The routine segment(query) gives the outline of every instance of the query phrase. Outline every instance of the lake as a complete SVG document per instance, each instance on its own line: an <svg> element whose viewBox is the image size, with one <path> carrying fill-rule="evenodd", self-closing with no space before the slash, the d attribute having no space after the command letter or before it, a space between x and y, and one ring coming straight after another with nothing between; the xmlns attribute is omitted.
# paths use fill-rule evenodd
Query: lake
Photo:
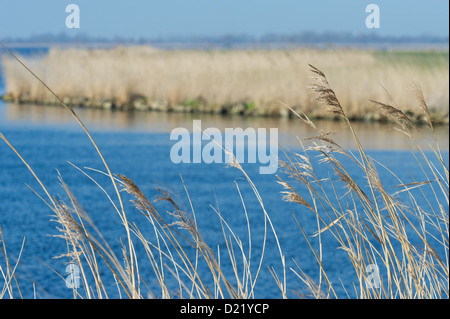
<svg viewBox="0 0 450 319"><path fill-rule="evenodd" d="M300 148L296 137L303 139L318 134L300 120L288 119L251 118L152 112L128 112L80 108L76 112L93 135L113 173L126 175L134 181L148 198L153 199L157 194L156 187L172 193L182 210L191 212L190 204L180 176L187 188L193 205L198 226L206 242L214 249L221 247L221 265L232 274L231 266L227 265L226 245L218 218L212 207L220 209L221 214L244 243L248 242L246 218L236 183L239 187L251 222L254 265L258 264L264 227L261 207L241 172L224 164L174 164L170 159L170 151L175 142L168 138L172 129L182 127L192 130L192 120L202 119L202 127L231 128L278 128L280 144L291 152L299 152ZM120 221L104 194L94 183L67 162L82 168L87 167L104 170L101 160L85 134L67 111L60 107L35 105L21 105L0 102L0 130L34 169L53 195L65 194L58 181L58 171L86 211L120 257L120 237L125 238ZM13 263L17 257L24 237L25 243L17 274L23 296L27 298L72 298L72 290L66 288L64 280L56 272L64 276L68 259L54 259L68 250L64 240L52 236L58 234L57 224L51 220L52 212L30 188L42 195L41 189L30 173L6 144L2 142L0 148L0 221L9 257ZM294 258L312 278L316 278L317 265L292 215L296 215L309 236L317 230L315 216L298 205L284 202L280 193L283 189L277 182L276 174L264 175L258 173L259 164L245 164L244 168L259 190L266 209L270 216L286 257L289 297L297 297L293 291L305 290L304 284L288 268L295 268ZM421 169L410 154L406 137L391 126L374 123L355 123L355 128L369 155L387 166L406 182L412 182L410 173ZM274 236L269 233L264 264L255 292L256 298L280 298L281 294L267 267L272 267L282 276L280 259ZM337 243L329 239L324 248L325 266L334 283L341 280L353 296L354 270L350 267L345 253L337 248ZM316 124L326 130L335 132L336 139L345 148L354 149L349 132L341 122L320 122ZM136 222L143 232L151 232L151 227L129 201L130 197L123 193L130 219ZM448 127L440 127L438 137L448 164ZM141 274L151 285L154 281L151 267L144 262L140 266ZM110 182L102 174L90 171L93 177L110 192ZM387 188L395 191L395 180L382 170L386 175L384 181L393 181ZM108 288L112 297L117 297L113 281ZM345 290L337 283L336 288L341 297L346 297ZM137 247L137 253L146 260L142 247ZM0 80L0 94L4 93L4 86ZM281 169L277 174L284 175Z"/></svg>

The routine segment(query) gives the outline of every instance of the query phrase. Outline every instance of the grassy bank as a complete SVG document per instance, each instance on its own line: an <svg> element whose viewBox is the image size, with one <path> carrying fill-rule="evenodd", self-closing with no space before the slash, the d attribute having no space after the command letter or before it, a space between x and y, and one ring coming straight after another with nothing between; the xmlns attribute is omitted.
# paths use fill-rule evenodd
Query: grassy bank
<svg viewBox="0 0 450 319"><path fill-rule="evenodd" d="M296 50L214 51L162 51L147 47L121 47L108 50L51 50L48 55L40 59L22 58L68 105L107 108L188 112L200 112L271 116L288 116L293 114L285 105L289 106L298 113L303 112L311 118L331 117L308 95L309 75L306 71L308 62L327 70L328 77L334 83L335 91L346 108L350 120L384 120L384 116L379 114L369 99L397 105L414 121L424 121L423 116L417 112L416 104L410 93L411 84L415 81L419 82L427 99L432 117L438 122L448 122L449 96L449 52L377 52L345 49L327 50L300 49ZM3 99L19 102L34 102L46 104L56 104L56 100L48 91L15 63L4 58L4 74L7 93ZM385 88L389 88L388 95Z"/></svg>

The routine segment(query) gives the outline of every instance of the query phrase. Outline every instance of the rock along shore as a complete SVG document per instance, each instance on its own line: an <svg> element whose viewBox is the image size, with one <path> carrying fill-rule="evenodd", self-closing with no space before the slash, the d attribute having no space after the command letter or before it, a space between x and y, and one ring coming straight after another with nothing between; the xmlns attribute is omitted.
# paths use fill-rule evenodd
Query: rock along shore
<svg viewBox="0 0 450 319"><path fill-rule="evenodd" d="M149 111L166 112L189 113L230 115L243 116L278 117L295 117L295 113L283 106L279 106L274 108L259 108L254 103L242 102L219 105L208 104L200 98L198 99L185 101L184 103L172 105L167 101L154 100L150 102L147 98L140 96L133 96L128 103L121 103L113 99L109 100L105 99L92 100L82 97L71 98L67 97L62 98L63 102L70 107L81 107L127 111ZM6 94L0 97L3 101L20 104L52 105L57 106L61 103L55 98L43 100L35 100L25 96L16 97ZM362 114L347 114L350 120L355 121L378 122L388 122L389 120L380 112L374 107L373 111ZM436 112L430 111L434 125L449 125L449 113ZM331 115L322 108L318 107L318 112L306 114L310 119L316 120L320 119L339 120L339 117ZM413 122L419 125L426 123L425 116L418 110L416 111L407 111L406 113ZM301 106L292 106L293 110L300 114Z"/></svg>

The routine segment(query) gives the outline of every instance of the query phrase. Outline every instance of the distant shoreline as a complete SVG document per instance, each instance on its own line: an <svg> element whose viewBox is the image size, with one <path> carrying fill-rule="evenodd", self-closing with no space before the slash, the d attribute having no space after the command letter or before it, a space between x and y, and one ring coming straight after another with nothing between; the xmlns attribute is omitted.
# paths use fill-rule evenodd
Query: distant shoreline
<svg viewBox="0 0 450 319"><path fill-rule="evenodd" d="M359 43L355 42L341 43L331 43L327 42L311 43L296 43L284 42L262 43L239 43L228 45L218 43L204 42L194 42L190 43L178 42L150 42L146 43L130 42L3 42L6 47L13 49L33 48L40 49L49 49L53 47L57 47L63 49L71 48L98 49L110 49L119 46L151 46L158 49L177 50L214 50L218 49L223 50L254 49L258 50L273 49L303 49L307 48L324 49L348 48L352 49L377 50L397 51L396 50L439 51L450 51L450 46L448 42L444 43L425 42L401 43L382 42L376 43Z"/></svg>

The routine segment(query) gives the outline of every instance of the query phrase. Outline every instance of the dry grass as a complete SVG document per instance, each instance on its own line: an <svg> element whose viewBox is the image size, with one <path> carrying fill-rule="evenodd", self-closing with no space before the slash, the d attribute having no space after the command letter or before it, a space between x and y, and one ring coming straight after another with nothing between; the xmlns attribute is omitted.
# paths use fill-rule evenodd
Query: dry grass
<svg viewBox="0 0 450 319"><path fill-rule="evenodd" d="M394 101L405 111L411 111L416 115L415 101L408 92L413 81L420 80L432 114L448 115L449 90L448 53L398 52L387 53L345 49L327 50L300 49L296 50L216 51L161 51L146 47L120 47L108 50L63 50L53 49L42 59L25 58L24 62L65 101L74 105L88 105L108 107L130 107L164 110L222 112L272 115L286 115L290 112L281 103L289 104L296 112L305 112L310 118L328 115L308 95L309 75L306 71L307 63L321 66L332 80L350 119L380 117L368 100L384 101L388 104ZM4 72L8 98L26 101L37 101L47 103L57 103L54 97L41 85L32 79L28 73L8 59L4 59ZM384 88L389 88L389 97Z"/></svg>
<svg viewBox="0 0 450 319"><path fill-rule="evenodd" d="M299 207L299 214L314 214L317 221L317 230L313 237L309 236L310 231L303 228L298 215L293 215L318 265L317 274L318 280L314 280L294 261L297 267L287 267L286 260L275 229L256 186L238 162L233 163L249 184L260 205L264 219L264 232L261 255L254 258L251 239L247 249L222 217L220 211L214 208L222 227L228 258L221 258L202 237L197 225L192 203L190 212L182 211L170 194L158 189L158 200L169 204L170 209L162 214L132 180L122 175L114 176L88 131L73 111L60 101L82 126L105 165L104 175L110 178L114 191L111 195L85 170L79 170L96 183L120 218L126 237L121 246L125 263L118 258L61 178L60 182L70 202L64 203L51 195L38 176L1 132L0 136L34 176L45 194L42 199L53 212L63 238L67 243L67 251L63 256L81 268L82 289L74 289L74 298L108 298L109 292L104 283L112 277L120 294L129 298L143 298L148 296L143 292L149 280L157 280L158 291L148 289L152 298L255 298L254 290L259 281L268 235L273 233L279 254L279 269L269 268L280 291L280 298L287 298L287 270L291 271L303 281L314 298L332 298L339 297L324 265L322 237L330 233L338 248L346 252L357 279L353 289L357 298L448 298L449 261L448 256L449 231L448 203L449 177L448 166L438 148L430 145L432 156L427 156L418 143L416 152L411 154L421 163L426 179L406 184L398 179L398 191L392 194L387 191L377 171L381 165L368 157L353 128L341 101L323 72L311 66L314 82L310 89L317 101L346 121L353 136L357 154L344 150L329 134L318 129L317 144L304 149L304 154L286 154L284 165L289 180L280 178L280 183L284 188L284 199ZM125 190L132 198L135 208L145 216L153 231L153 236L142 232L137 225L129 221L123 203L123 194ZM2 252L6 266L0 269L4 282L1 296L20 290L14 275L16 267L9 262L5 244L2 239ZM368 278L367 267L376 263L382 272L380 287L371 287L365 283ZM394 106L380 103L382 109L400 125L400 130L404 130L403 112ZM154 278L142 278L138 267L145 259L150 263L154 274ZM430 112L418 86L414 89L423 113ZM317 173L317 165L328 166L335 176L324 178ZM168 275L174 277L178 287L174 292L168 285ZM136 254L136 245L143 245L145 256ZM313 123L304 113L300 118L314 128ZM396 195L407 194L408 203L401 202ZM420 207L418 199L422 196L426 199L427 207ZM356 174L364 176L364 183L357 183ZM357 173L349 174L348 165L353 165ZM110 272L100 272L100 264L107 267ZM207 273L198 271L202 265L208 269ZM231 275L224 272L225 267L233 270ZM320 160L318 164L312 158L318 155ZM253 236L248 223L249 239ZM419 243L410 240L418 237ZM258 267L251 267L256 260ZM430 120L430 129L435 130ZM420 136L420 131L411 124Z"/></svg>
<svg viewBox="0 0 450 319"><path fill-rule="evenodd" d="M324 73L311 65L311 70L315 75L315 82L311 89L313 95L332 112L343 118L353 135L357 154L344 150L328 134L323 132L315 138L319 144L303 148L304 153L288 156L284 166L291 179L291 184L283 180L285 200L305 207L317 216L317 229L316 236L320 249L315 249L295 215L299 227L317 261L320 283L316 283L296 264L299 269L292 269L310 289L315 298L337 297L334 288L336 284L330 281L323 264L322 235L328 233L335 239L338 248L345 251L359 281L354 287L354 293L359 298L448 298L449 270L448 258L449 228L448 208L449 174L448 166L439 149L439 145L433 146L429 145L433 155L428 157L417 143L413 155L424 171L413 174L414 182L406 184L399 179L395 172L389 171L398 182L398 191L392 194L386 190L393 185L385 185L378 172L388 168L368 157L338 98L332 89ZM399 126L399 130L411 136L410 128L421 136L420 132L402 111L395 107L374 101ZM313 164L312 156L319 156L321 165L327 165L336 176L320 177L317 164ZM373 283L368 270L370 265L375 265L381 270L379 287L371 287L367 282ZM423 97L420 87L416 86L414 92L426 117L429 111ZM300 184L304 196L298 201L300 191L295 189L292 183ZM419 199L427 199L427 208L419 205ZM358 175L363 176L365 183L356 183ZM406 194L407 203L398 197L401 193ZM416 180L422 172L428 180ZM428 126L434 131L433 123L429 119ZM348 165L353 166L352 174L349 173Z"/></svg>

